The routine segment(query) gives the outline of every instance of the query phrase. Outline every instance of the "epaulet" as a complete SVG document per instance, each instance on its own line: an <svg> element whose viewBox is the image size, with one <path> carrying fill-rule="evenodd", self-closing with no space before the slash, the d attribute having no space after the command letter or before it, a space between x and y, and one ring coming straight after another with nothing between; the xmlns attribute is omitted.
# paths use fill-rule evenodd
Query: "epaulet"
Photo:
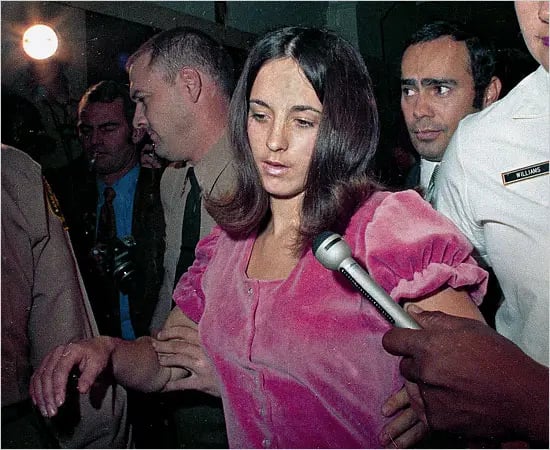
<svg viewBox="0 0 550 450"><path fill-rule="evenodd" d="M42 178L45 192L47 200L48 206L51 212L61 220L62 225L65 230L69 230L68 229L65 218L61 210L58 200L55 195L49 184L44 176Z"/></svg>

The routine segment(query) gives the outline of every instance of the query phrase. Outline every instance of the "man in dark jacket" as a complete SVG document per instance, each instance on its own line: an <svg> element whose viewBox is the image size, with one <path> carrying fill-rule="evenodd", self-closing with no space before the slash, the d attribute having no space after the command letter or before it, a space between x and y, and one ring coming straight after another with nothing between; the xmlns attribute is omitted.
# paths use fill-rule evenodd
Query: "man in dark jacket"
<svg viewBox="0 0 550 450"><path fill-rule="evenodd" d="M89 194L83 193L80 223L70 231L99 328L102 334L131 339L148 334L149 323L157 302L159 290L163 276L164 233L165 227L159 187L162 169L141 168L139 147L135 142L139 136L132 126L134 107L126 87L113 81L103 81L90 87L81 99L78 109L78 131L80 140L96 177L94 186L83 187ZM110 221L105 222L110 213Z"/></svg>

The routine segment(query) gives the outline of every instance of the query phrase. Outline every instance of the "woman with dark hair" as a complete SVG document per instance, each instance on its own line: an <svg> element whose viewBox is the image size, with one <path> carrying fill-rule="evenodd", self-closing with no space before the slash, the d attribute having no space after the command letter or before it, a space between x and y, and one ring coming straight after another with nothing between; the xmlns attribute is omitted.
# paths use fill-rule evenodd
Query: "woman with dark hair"
<svg viewBox="0 0 550 450"><path fill-rule="evenodd" d="M471 247L450 222L439 215L413 191L385 193L368 175L378 138L378 117L370 77L361 56L349 43L327 31L293 27L275 31L259 41L249 54L232 100L230 118L232 140L239 173L235 192L227 197L209 200L209 210L220 226L198 245L196 262L177 286L173 297L186 316L198 323L202 345L215 364L231 447L378 447L378 435L386 420L379 414L385 398L404 384L397 374L398 362L381 348L381 336L389 326L370 304L366 304L339 273L326 272L311 251L312 239L326 229L340 232L351 245L356 258L367 267L370 273L398 302L415 301L426 309L440 309L482 320L474 302L482 299L486 276L470 256Z"/></svg>
<svg viewBox="0 0 550 450"><path fill-rule="evenodd" d="M180 280L174 292L175 308L158 340L124 342L107 339L63 348L41 370L68 373L67 367L78 364L84 367L79 386L83 393L98 372L111 362L116 379L127 386L148 390L199 389L222 397L230 446L241 448L276 447L297 448L380 447L378 436L387 420L380 412L385 399L403 386L398 359L383 351L381 340L390 325L338 272L328 272L312 254L312 239L327 229L341 233L353 249L354 256L398 303L415 302L425 309L437 309L482 320L475 304L480 302L485 290L486 274L471 257L471 245L448 220L438 214L415 191L385 192L369 176L370 165L378 140L378 118L370 77L361 56L351 45L331 32L292 26L268 34L252 48L231 102L231 132L239 173L235 191L223 198L208 198L209 210L219 225L197 246L195 262ZM51 395L44 404L41 389L50 390L51 380L37 384L33 396L40 406L51 407ZM198 337L188 337L198 325ZM202 348L208 357L201 357L196 348ZM140 355L134 351L136 345L142 345Z"/></svg>

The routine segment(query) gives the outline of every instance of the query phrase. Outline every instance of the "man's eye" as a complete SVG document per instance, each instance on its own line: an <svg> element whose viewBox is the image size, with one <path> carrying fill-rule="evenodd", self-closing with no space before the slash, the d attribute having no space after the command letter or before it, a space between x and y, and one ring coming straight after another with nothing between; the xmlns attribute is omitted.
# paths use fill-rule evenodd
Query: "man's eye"
<svg viewBox="0 0 550 450"><path fill-rule="evenodd" d="M451 91L451 90L452 89L447 86L437 86L436 89L438 95L445 95Z"/></svg>
<svg viewBox="0 0 550 450"><path fill-rule="evenodd" d="M117 129L117 125L108 125L104 127L103 126L102 131L107 132L112 132L116 130Z"/></svg>
<svg viewBox="0 0 550 450"><path fill-rule="evenodd" d="M402 92L403 96L409 97L410 96L414 95L414 90L408 87L402 87Z"/></svg>

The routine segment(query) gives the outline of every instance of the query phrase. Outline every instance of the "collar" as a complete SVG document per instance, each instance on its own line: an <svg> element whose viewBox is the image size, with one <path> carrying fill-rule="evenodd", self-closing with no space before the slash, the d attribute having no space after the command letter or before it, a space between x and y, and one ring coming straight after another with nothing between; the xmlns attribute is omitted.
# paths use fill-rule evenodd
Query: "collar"
<svg viewBox="0 0 550 450"><path fill-rule="evenodd" d="M133 192L140 172L140 167L139 162L129 171L122 177L113 183L111 187L116 191L117 195L120 195L127 192ZM107 185L103 180L96 178L98 192L102 195L104 190Z"/></svg>
<svg viewBox="0 0 550 450"><path fill-rule="evenodd" d="M431 161L421 158L420 161L420 185L426 190L429 184L432 174L436 166L441 163L438 161Z"/></svg>
<svg viewBox="0 0 550 450"><path fill-rule="evenodd" d="M231 148L229 143L229 139L225 131L219 141L211 147L202 159L194 166L195 174L202 191L207 195L211 193L213 187L224 168L229 165L232 159Z"/></svg>

